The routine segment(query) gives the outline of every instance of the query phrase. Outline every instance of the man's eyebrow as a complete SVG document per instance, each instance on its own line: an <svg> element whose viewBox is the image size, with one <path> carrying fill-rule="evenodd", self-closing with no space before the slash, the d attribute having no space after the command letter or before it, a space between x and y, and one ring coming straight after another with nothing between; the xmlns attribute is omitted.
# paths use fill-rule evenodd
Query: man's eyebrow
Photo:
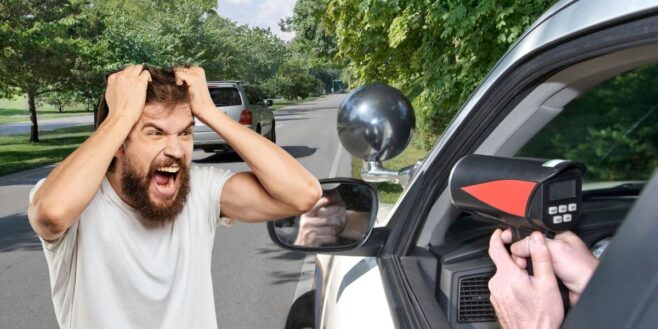
<svg viewBox="0 0 658 329"><path fill-rule="evenodd" d="M160 131L164 131L165 130L154 123L150 122L148 122L144 124L141 129L150 128L155 128L155 129Z"/></svg>
<svg viewBox="0 0 658 329"><path fill-rule="evenodd" d="M142 126L141 130L148 128L153 128L160 131L164 131L166 130L151 122L147 122ZM191 120L189 124L184 128L180 131L184 131L196 125L194 120Z"/></svg>
<svg viewBox="0 0 658 329"><path fill-rule="evenodd" d="M195 122L194 120L190 120L192 121L181 131L184 131L191 128L191 127L195 126Z"/></svg>

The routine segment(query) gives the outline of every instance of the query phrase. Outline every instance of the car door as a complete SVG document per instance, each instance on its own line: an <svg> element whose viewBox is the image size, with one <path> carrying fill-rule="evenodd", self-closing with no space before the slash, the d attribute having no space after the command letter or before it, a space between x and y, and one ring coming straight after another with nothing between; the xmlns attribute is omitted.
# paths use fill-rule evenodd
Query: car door
<svg viewBox="0 0 658 329"><path fill-rule="evenodd" d="M464 280L474 273L492 273L491 263L481 268L471 267L472 273L455 268L454 264L446 269L447 253L433 252L434 248L443 246L460 214L450 203L446 190L450 170L462 156L473 153L512 156L566 105L585 90L620 73L658 59L656 44L656 3L646 2L635 7L614 3L606 4L607 10L602 10L597 2L581 1L568 4L543 17L507 54L463 108L434 148L397 205L388 226L389 232L378 259L383 282L394 321L399 328L496 328L495 316L489 303L486 276L477 278L482 294L468 297L477 300L478 313L471 320L462 317L460 299ZM580 20L572 19L585 12L601 14L591 15ZM480 256L486 257L486 246L478 246ZM472 244L463 248L476 248ZM457 272L465 275L456 278ZM467 268L470 264L460 263Z"/></svg>
<svg viewBox="0 0 658 329"><path fill-rule="evenodd" d="M264 134L263 123L264 115L264 111L262 103L254 87L250 86L244 86L246 92L249 104L249 108L252 113L252 117L257 131L261 134Z"/></svg>
<svg viewBox="0 0 658 329"><path fill-rule="evenodd" d="M581 1L577 2L562 2L550 10L511 48L465 105L439 140L394 207L386 227L375 229L372 239L360 250L356 250L352 255L373 256L360 259L370 265L355 278L353 270L361 261L341 272L336 267L342 256L334 257L332 266L320 269L325 277L334 275L334 282L328 280L318 288L324 302L319 310L322 328L336 328L337 317L349 314L357 324L381 317L382 312L390 312L391 325L397 328L498 328L487 297L486 278L478 284L486 290L475 298L482 303L484 320L462 321L459 314L460 281L454 281L455 268L445 269L445 256L432 250L443 245L460 214L451 204L446 189L451 168L464 155L475 153L506 156L513 156L574 98L593 86L623 72L658 60L657 42L658 20L655 1L626 3L612 2ZM389 309L362 307L350 311L337 297L340 291L344 297L348 289L382 290L386 297ZM359 286L360 278L371 270L378 274L373 287ZM369 305L368 296L352 292L353 298L361 298L361 305ZM493 271L492 264L473 269L484 273ZM477 246L479 254L487 247ZM466 243L465 248L477 247ZM327 302L333 310L328 312Z"/></svg>

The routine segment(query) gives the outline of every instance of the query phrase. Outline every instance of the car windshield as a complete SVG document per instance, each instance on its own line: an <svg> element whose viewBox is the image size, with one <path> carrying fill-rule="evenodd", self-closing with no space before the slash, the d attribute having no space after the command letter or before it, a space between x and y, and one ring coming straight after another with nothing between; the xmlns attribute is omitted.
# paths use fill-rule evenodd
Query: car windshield
<svg viewBox="0 0 658 329"><path fill-rule="evenodd" d="M210 95L213 101L216 106L230 106L241 105L242 103L239 93L237 89L232 87L216 87L214 88L209 88Z"/></svg>
<svg viewBox="0 0 658 329"><path fill-rule="evenodd" d="M546 126L519 152L517 156L567 159L584 163L589 170L584 177L585 182L646 181L658 166L658 92L656 88L658 84L658 64L650 64L619 75L593 88L568 104L560 114Z"/></svg>

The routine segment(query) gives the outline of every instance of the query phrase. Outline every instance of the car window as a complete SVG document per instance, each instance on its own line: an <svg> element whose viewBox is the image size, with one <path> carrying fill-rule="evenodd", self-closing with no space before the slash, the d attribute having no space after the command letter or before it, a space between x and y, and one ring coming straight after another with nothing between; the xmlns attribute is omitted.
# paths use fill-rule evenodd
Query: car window
<svg viewBox="0 0 658 329"><path fill-rule="evenodd" d="M213 101L216 106L230 106L241 105L242 103L239 93L237 89L232 87L220 87L218 88L209 88L210 95Z"/></svg>
<svg viewBox="0 0 658 329"><path fill-rule="evenodd" d="M650 64L617 76L588 91L567 105L559 116L546 126L528 143L523 147L517 156L568 159L587 164L588 171L584 178L586 182L620 181L633 180L647 180L658 165L658 71L658 64Z"/></svg>
<svg viewBox="0 0 658 329"><path fill-rule="evenodd" d="M247 93L248 102L251 104L258 104L260 100L257 93L255 91L252 87L245 87L246 95Z"/></svg>
<svg viewBox="0 0 658 329"><path fill-rule="evenodd" d="M267 98L264 92L260 89L256 87L254 87L254 90L258 98L259 102L265 102L263 101Z"/></svg>

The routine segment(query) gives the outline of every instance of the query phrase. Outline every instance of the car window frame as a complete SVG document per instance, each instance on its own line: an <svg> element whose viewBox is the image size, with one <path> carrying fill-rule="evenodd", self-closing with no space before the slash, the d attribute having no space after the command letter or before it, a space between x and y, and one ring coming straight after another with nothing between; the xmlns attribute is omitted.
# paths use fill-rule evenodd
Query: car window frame
<svg viewBox="0 0 658 329"><path fill-rule="evenodd" d="M439 317L427 316L435 305L425 297L421 299L429 305L423 306L419 300L420 294L414 293L414 289L422 289L422 282L408 279L419 270L406 264L412 264L415 242L435 200L446 187L448 175L453 164L464 155L472 153L494 129L529 92L548 77L569 66L604 54L645 44L658 42L653 39L646 40L646 36L658 30L653 24L658 25L658 16L647 15L643 17L630 17L611 26L601 26L598 30L564 39L560 44L547 45L509 68L492 88L488 89L482 97L469 109L461 108L469 112L459 121L450 123L456 126L455 130L433 149L395 209L387 226L389 234L379 254L378 263L382 269L382 277L394 318L401 328L430 328L448 324ZM643 34L636 34L643 27ZM412 275L406 275L408 269Z"/></svg>

